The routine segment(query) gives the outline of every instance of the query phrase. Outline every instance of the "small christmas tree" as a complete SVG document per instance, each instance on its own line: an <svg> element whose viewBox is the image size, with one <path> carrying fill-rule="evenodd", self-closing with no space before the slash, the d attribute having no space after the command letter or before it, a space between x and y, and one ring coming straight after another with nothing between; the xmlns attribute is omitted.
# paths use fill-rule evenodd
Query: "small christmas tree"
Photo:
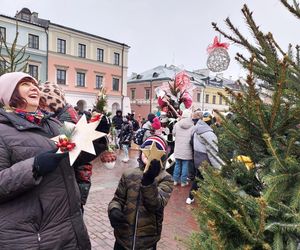
<svg viewBox="0 0 300 250"><path fill-rule="evenodd" d="M245 87L239 82L243 92L237 94L227 88L227 92L231 95L232 101L224 96L234 114L234 119L226 120L223 116L223 130L219 144L226 144L233 152L230 159L227 153L226 163L221 172L217 172L209 166L202 166L202 173L205 181L200 182L200 187L196 194L199 206L195 211L201 230L193 235L190 245L194 249L296 249L300 241L300 135L298 127L300 123L300 100L299 91L300 73L299 46L296 46L296 57L291 56L292 46L286 52L277 44L271 33L264 34L254 20L248 8L245 4L242 11L246 21L258 45L251 44L227 18L226 23L234 35L229 35L213 23L213 27L226 38L248 50L252 56L248 59L241 54L237 54L236 58L249 72ZM284 0L280 1L295 15L300 18L299 4L295 1L291 4ZM234 160L236 155L245 155L252 159L255 167L250 169L242 162ZM265 96L271 101L266 103Z"/></svg>
<svg viewBox="0 0 300 250"><path fill-rule="evenodd" d="M106 89L103 87L101 87L97 95L96 103L94 107L95 110L100 113L104 113L106 109L107 101Z"/></svg>

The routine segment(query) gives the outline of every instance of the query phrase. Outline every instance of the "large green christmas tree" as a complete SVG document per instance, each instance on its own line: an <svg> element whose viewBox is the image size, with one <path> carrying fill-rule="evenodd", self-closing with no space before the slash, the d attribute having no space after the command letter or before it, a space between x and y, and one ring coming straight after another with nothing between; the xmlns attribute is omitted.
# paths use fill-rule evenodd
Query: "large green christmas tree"
<svg viewBox="0 0 300 250"><path fill-rule="evenodd" d="M218 132L221 154L226 163L221 172L215 171L209 166L202 166L202 173L205 179L200 182L200 188L196 194L197 206L195 211L200 228L199 233L193 234L190 243L190 249L233 249L296 249L300 241L300 77L300 59L299 46L290 46L286 49L281 48L271 33L263 33L252 17L252 13L245 4L242 12L256 42L252 44L232 23L229 18L225 21L229 29L228 33L222 30L214 22L212 27L226 38L246 49L250 54L250 58L238 53L235 58L249 71L245 86L240 84L243 93L235 93L228 89L232 98L227 100L234 115L230 120L223 119L222 131ZM280 0L284 6L298 18L300 18L299 2L295 1ZM243 155L251 158L255 165L251 166L239 161L234 160L236 155Z"/></svg>

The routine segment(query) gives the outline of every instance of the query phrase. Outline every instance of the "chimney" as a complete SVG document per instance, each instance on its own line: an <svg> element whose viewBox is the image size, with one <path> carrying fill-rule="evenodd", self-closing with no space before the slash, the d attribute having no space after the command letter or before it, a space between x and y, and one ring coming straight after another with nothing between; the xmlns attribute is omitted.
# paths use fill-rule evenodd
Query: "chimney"
<svg viewBox="0 0 300 250"><path fill-rule="evenodd" d="M137 77L137 73L133 72L132 71L130 78L134 78L133 79Z"/></svg>
<svg viewBox="0 0 300 250"><path fill-rule="evenodd" d="M205 76L203 77L209 77L209 73L210 73L209 69L203 68L205 69L199 69L192 71L195 73L200 74Z"/></svg>
<svg viewBox="0 0 300 250"><path fill-rule="evenodd" d="M31 22L34 23L38 23L38 13L36 12L32 12L31 17Z"/></svg>

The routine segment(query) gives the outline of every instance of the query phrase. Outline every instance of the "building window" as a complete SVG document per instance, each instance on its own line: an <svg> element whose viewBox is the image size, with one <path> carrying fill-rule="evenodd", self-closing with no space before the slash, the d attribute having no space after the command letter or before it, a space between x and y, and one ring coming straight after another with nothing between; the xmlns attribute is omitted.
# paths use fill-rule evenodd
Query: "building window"
<svg viewBox="0 0 300 250"><path fill-rule="evenodd" d="M0 40L2 41L6 41L6 28L2 27L0 27Z"/></svg>
<svg viewBox="0 0 300 250"><path fill-rule="evenodd" d="M57 84L64 84L65 86L66 82L66 70L57 69Z"/></svg>
<svg viewBox="0 0 300 250"><path fill-rule="evenodd" d="M209 103L209 94L206 94L205 99L205 103Z"/></svg>
<svg viewBox="0 0 300 250"><path fill-rule="evenodd" d="M104 56L104 50L102 49L97 48L97 61L103 62Z"/></svg>
<svg viewBox="0 0 300 250"><path fill-rule="evenodd" d="M200 102L201 97L201 93L197 93L197 102Z"/></svg>
<svg viewBox="0 0 300 250"><path fill-rule="evenodd" d="M81 87L85 87L85 73L79 72L77 72L77 86Z"/></svg>
<svg viewBox="0 0 300 250"><path fill-rule="evenodd" d="M113 84L112 88L113 86L113 91L119 91L119 79L117 78L113 78Z"/></svg>
<svg viewBox="0 0 300 250"><path fill-rule="evenodd" d="M82 44L79 43L78 46L78 56L82 58L86 58L86 45Z"/></svg>
<svg viewBox="0 0 300 250"><path fill-rule="evenodd" d="M66 52L66 40L60 39L58 37L57 42L57 51L58 53L62 53L65 54Z"/></svg>
<svg viewBox="0 0 300 250"><path fill-rule="evenodd" d="M133 101L136 97L135 98L136 90L137 89L131 89L131 98Z"/></svg>
<svg viewBox="0 0 300 250"><path fill-rule="evenodd" d="M114 63L115 65L119 65L120 61L120 54L118 53L114 53Z"/></svg>
<svg viewBox="0 0 300 250"><path fill-rule="evenodd" d="M145 100L150 100L150 89L145 89Z"/></svg>
<svg viewBox="0 0 300 250"><path fill-rule="evenodd" d="M99 75L96 75L96 89L100 89L102 87L103 83L103 76Z"/></svg>
<svg viewBox="0 0 300 250"><path fill-rule="evenodd" d="M36 79L38 79L38 66L34 65L29 65L29 74Z"/></svg>
<svg viewBox="0 0 300 250"><path fill-rule="evenodd" d="M219 96L219 104L222 105L222 96Z"/></svg>
<svg viewBox="0 0 300 250"><path fill-rule="evenodd" d="M28 47L31 48L35 49L39 49L39 37L35 35L31 34L29 34L28 37Z"/></svg>
<svg viewBox="0 0 300 250"><path fill-rule="evenodd" d="M212 103L215 104L216 104L216 96L214 94L213 97Z"/></svg>

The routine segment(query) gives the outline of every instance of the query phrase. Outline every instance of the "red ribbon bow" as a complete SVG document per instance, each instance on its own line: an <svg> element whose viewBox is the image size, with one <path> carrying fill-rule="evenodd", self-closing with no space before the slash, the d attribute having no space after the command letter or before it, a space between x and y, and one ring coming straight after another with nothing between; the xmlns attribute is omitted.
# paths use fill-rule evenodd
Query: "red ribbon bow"
<svg viewBox="0 0 300 250"><path fill-rule="evenodd" d="M102 117L102 115L101 114L97 114L91 118L89 122L94 122L99 121Z"/></svg>
<svg viewBox="0 0 300 250"><path fill-rule="evenodd" d="M228 49L229 45L229 43L220 43L217 36L215 36L213 44L208 46L207 51L209 53L210 53L215 49L217 48L221 48Z"/></svg>

